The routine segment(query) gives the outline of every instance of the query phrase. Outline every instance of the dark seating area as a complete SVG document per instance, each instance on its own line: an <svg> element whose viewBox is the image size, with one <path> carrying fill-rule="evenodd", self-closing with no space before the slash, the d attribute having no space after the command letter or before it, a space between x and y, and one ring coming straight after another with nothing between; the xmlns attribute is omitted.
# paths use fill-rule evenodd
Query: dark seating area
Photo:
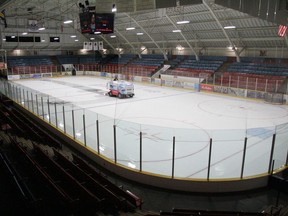
<svg viewBox="0 0 288 216"><path fill-rule="evenodd" d="M53 63L50 57L48 56L9 56L7 57L8 67L26 66L32 66L49 65L53 65Z"/></svg>
<svg viewBox="0 0 288 216"><path fill-rule="evenodd" d="M149 54L145 55L141 55L141 58L137 58L132 62L130 63L133 65L151 66L155 66L159 67L163 64L165 60L163 55L158 55Z"/></svg>
<svg viewBox="0 0 288 216"><path fill-rule="evenodd" d="M173 63L172 64L171 70L166 71L166 74L178 76L193 77L211 77L223 64L227 59L227 57L219 56L201 56L200 60L196 60L195 56L176 56L169 61L169 63Z"/></svg>
<svg viewBox="0 0 288 216"><path fill-rule="evenodd" d="M115 187L108 187L111 185L104 184L100 181L98 181L99 177L94 171L92 176L92 172L86 172L87 170L82 170L82 168L68 159L68 158L55 149L53 149L55 161L67 172L67 174L74 178L74 181L84 186L86 190L93 194L101 200L102 200L103 204L110 208L113 212L117 212L119 210L125 211L129 211L133 210L136 206L131 204L127 202L126 198L122 196L123 193L119 194L118 192L119 190L114 191ZM77 161L81 160L79 157ZM82 164L83 165L84 161Z"/></svg>
<svg viewBox="0 0 288 216"><path fill-rule="evenodd" d="M250 74L268 75L277 76L288 76L288 65L286 64L277 64L265 63L243 62L235 62L228 66L227 72L245 73Z"/></svg>
<svg viewBox="0 0 288 216"><path fill-rule="evenodd" d="M50 215L65 215L69 214L80 215L91 215L100 212L115 215L119 212L133 212L137 209L141 209L142 199L138 197L128 190L124 190L111 182L100 172L95 170L86 162L74 153L72 158L71 150L63 150L56 141L56 136L52 140L48 131L43 132L41 126L34 125L32 119L30 120L13 107L13 104L7 99L1 101L1 125L11 125L8 130L4 130L9 140L10 146L4 151L8 152L8 148L11 149L7 155L0 153L1 163L6 164L7 174L14 182L18 189L16 191L20 200L22 213L26 212L30 215L44 215L44 210ZM13 162L8 164L7 161L15 161L21 160L20 164ZM70 160L66 155L71 154ZM2 116L9 116L3 120ZM4 149L2 145L0 149ZM8 120L13 118L13 121Z"/></svg>
<svg viewBox="0 0 288 216"><path fill-rule="evenodd" d="M104 64L101 65L100 70L105 72L112 73L116 73L129 74L135 76L140 76L149 77L154 74L157 70L158 68L162 66L164 62L164 58L163 55L141 55L141 59L136 55L128 54L124 54L126 55L121 55L121 57L116 57L111 59Z"/></svg>
<svg viewBox="0 0 288 216"><path fill-rule="evenodd" d="M8 56L7 59L7 63L9 70L11 74L26 74L45 73L57 72L57 68L54 64L52 60L49 56Z"/></svg>
<svg viewBox="0 0 288 216"><path fill-rule="evenodd" d="M179 209L175 208L171 210L173 211L162 211L161 210L160 215L171 216L199 216L197 215L206 216L268 216L268 214L266 213L248 212L243 212L225 211L214 211L206 210L188 209Z"/></svg>
<svg viewBox="0 0 288 216"><path fill-rule="evenodd" d="M132 206L136 208L142 209L141 208L143 201L143 200L131 192L132 191L126 190L126 191L120 187L117 186L110 181L100 172L95 171L90 165L78 156L76 154L72 154L72 162L82 171L88 175L92 178L97 182L98 182L102 185L104 185L112 191L117 196L118 196L117 200L120 199L122 203L124 199L126 201L120 205L127 205L125 208Z"/></svg>

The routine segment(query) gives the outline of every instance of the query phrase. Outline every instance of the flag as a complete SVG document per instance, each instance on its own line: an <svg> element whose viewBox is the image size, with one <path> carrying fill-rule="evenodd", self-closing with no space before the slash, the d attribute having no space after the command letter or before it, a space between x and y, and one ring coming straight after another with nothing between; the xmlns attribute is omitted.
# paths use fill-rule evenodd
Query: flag
<svg viewBox="0 0 288 216"><path fill-rule="evenodd" d="M1 11L0 14L0 18L1 20L4 24L5 28L7 28L7 24L5 12L5 9Z"/></svg>
<svg viewBox="0 0 288 216"><path fill-rule="evenodd" d="M278 36L283 37L284 37L287 29L287 26L283 25L280 25L279 27Z"/></svg>

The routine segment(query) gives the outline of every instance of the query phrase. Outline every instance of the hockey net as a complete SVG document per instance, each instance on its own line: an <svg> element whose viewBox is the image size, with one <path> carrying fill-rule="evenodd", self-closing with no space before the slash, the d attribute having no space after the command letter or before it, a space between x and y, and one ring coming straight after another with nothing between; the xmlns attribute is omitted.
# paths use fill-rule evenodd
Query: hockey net
<svg viewBox="0 0 288 216"><path fill-rule="evenodd" d="M283 93L270 93L268 92L266 93L264 98L265 102L273 104L285 104L286 102L285 98Z"/></svg>

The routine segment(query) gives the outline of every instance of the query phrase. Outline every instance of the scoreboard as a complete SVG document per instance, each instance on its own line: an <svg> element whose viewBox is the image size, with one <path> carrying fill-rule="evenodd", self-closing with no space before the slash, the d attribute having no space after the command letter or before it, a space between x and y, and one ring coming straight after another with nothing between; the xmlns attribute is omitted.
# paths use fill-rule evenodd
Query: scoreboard
<svg viewBox="0 0 288 216"><path fill-rule="evenodd" d="M86 34L84 33L93 34L96 32L99 32L103 34L107 34L115 32L114 31L114 13L98 13L87 11L85 11L79 14L80 20L81 29L81 33Z"/></svg>

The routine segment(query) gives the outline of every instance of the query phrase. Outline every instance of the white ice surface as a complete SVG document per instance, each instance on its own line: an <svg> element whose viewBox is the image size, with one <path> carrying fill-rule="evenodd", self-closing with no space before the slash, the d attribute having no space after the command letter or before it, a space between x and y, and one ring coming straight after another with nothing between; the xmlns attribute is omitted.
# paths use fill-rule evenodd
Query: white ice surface
<svg viewBox="0 0 288 216"><path fill-rule="evenodd" d="M106 85L108 80L94 77L64 77L41 80L22 80L14 82L67 102L73 103L77 106L117 119L125 120L141 124L155 125L160 126L178 128L193 128L210 129L243 129L273 126L288 122L288 107L268 104L262 101L256 101L245 99L192 91L188 90L172 88L135 83L135 96L132 98L121 99L107 96L103 93L107 92Z"/></svg>

